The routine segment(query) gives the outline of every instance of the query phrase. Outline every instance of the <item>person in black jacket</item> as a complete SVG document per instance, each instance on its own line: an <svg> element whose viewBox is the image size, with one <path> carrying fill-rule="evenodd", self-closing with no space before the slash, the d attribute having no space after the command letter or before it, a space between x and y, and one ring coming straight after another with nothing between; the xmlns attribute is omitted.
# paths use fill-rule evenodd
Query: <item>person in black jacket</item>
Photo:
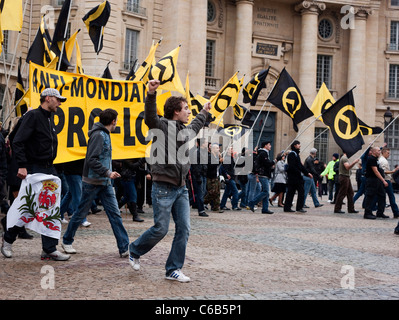
<svg viewBox="0 0 399 320"><path fill-rule="evenodd" d="M258 202L262 200L262 214L273 214L273 212L268 209L269 203L269 187L271 176L272 169L277 161L270 159L269 153L271 149L271 141L266 141L261 143L261 147L258 151L258 154L255 162L255 166L257 173L258 179L261 184L262 188L261 192L256 195L255 198L250 201L248 205L251 211L254 212L254 207Z"/></svg>
<svg viewBox="0 0 399 320"><path fill-rule="evenodd" d="M144 220L139 217L137 210L137 198L136 181L137 172L140 166L146 162L145 158L141 158L137 159L127 159L122 161L121 176L121 182L124 192L123 197L118 204L120 209L126 203L133 217L133 221L138 222L143 222Z"/></svg>
<svg viewBox="0 0 399 320"><path fill-rule="evenodd" d="M298 192L298 196L296 206L296 211L303 213L307 212L303 209L304 201L304 181L302 177L302 174L311 178L313 178L312 174L307 171L301 162L299 155L301 146L299 141L295 140L291 145L291 149L292 151L288 154L287 159L288 168L287 171L287 194L286 199L284 205L284 212L296 212L291 209L294 196L296 191Z"/></svg>
<svg viewBox="0 0 399 320"><path fill-rule="evenodd" d="M207 187L207 193L204 199L204 204L211 204L211 210L221 213L225 211L220 209L220 183L219 179L218 174L219 167L222 161L220 157L220 148L218 143L213 143L211 146L211 150L208 155L207 174L207 181L206 179Z"/></svg>
<svg viewBox="0 0 399 320"><path fill-rule="evenodd" d="M17 176L21 179L25 179L27 175L36 173L51 174L57 176L57 172L53 165L53 162L57 154L58 141L54 123L54 119L53 115L62 102L66 101L66 98L61 96L58 90L51 88L47 88L41 93L40 100L41 105L38 108L28 112L24 116L19 128L16 134L12 145L18 166L18 171ZM41 259L68 260L70 256L57 251L58 239L42 235L42 251ZM11 259L12 255L11 245L15 241L19 231L13 228L9 228L3 236L2 254Z"/></svg>
<svg viewBox="0 0 399 320"><path fill-rule="evenodd" d="M197 147L191 150L191 166L190 168L194 194L194 203L198 211L199 216L208 217L205 211L204 200L205 193L204 191L206 187L207 163L208 159L207 142L204 138L201 144L201 140L197 140Z"/></svg>

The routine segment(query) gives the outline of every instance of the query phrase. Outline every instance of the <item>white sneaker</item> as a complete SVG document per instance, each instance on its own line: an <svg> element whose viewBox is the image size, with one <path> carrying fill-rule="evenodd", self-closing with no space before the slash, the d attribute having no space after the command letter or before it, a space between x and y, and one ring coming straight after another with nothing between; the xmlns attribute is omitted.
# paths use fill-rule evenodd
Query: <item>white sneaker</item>
<svg viewBox="0 0 399 320"><path fill-rule="evenodd" d="M50 260L61 261L65 261L70 259L70 255L67 255L62 253L57 250L49 254L42 251L41 258L41 260Z"/></svg>
<svg viewBox="0 0 399 320"><path fill-rule="evenodd" d="M4 238L3 237L1 249L1 253L7 258L11 258L12 256L12 244L9 243L4 240Z"/></svg>
<svg viewBox="0 0 399 320"><path fill-rule="evenodd" d="M129 253L129 262L131 266L134 269L132 270L139 271L140 269L140 260L135 258L131 255Z"/></svg>
<svg viewBox="0 0 399 320"><path fill-rule="evenodd" d="M169 276L166 276L166 279L169 280L176 280L180 282L189 282L190 280L190 278L184 275L180 269L176 269L178 270L174 270Z"/></svg>
<svg viewBox="0 0 399 320"><path fill-rule="evenodd" d="M71 246L73 245L67 245L62 243L61 245L65 252L65 253L70 254L75 254L78 252Z"/></svg>
<svg viewBox="0 0 399 320"><path fill-rule="evenodd" d="M68 219L67 221L65 218L61 220L62 225L63 224L67 224L68 223Z"/></svg>
<svg viewBox="0 0 399 320"><path fill-rule="evenodd" d="M87 221L84 221L81 225L84 227L88 227L92 224L86 220Z"/></svg>

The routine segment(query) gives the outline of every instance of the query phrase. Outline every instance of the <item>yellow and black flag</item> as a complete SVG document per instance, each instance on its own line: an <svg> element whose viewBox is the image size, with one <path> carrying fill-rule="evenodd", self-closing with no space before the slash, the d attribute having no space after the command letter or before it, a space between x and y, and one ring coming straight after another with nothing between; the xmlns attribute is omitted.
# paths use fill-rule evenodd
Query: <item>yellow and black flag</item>
<svg viewBox="0 0 399 320"><path fill-rule="evenodd" d="M15 110L17 118L18 117L20 117L27 111L28 107L27 103L26 103L24 95L26 94L24 87L21 72L21 56L19 59L18 72L18 74L15 93L15 98L14 103L16 106Z"/></svg>
<svg viewBox="0 0 399 320"><path fill-rule="evenodd" d="M98 55L101 50L102 50L103 46L103 42L104 28L107 23L110 16L111 8L109 1L104 1L103 3L95 7L88 12L82 19L86 26L88 30L90 38L93 43L95 51Z"/></svg>
<svg viewBox="0 0 399 320"><path fill-rule="evenodd" d="M217 133L224 136L228 137L234 140L238 140L243 136L249 131L249 129L240 125L225 125L224 127L220 127L217 129Z"/></svg>
<svg viewBox="0 0 399 320"><path fill-rule="evenodd" d="M270 66L269 68L261 71L254 76L243 89L243 102L246 103L250 103L251 106L255 106L259 95L262 89L267 87L266 86L266 82L265 81L267 76L269 72Z"/></svg>
<svg viewBox="0 0 399 320"><path fill-rule="evenodd" d="M382 133L383 129L380 127L371 127L365 123L360 119L358 118L360 128L362 135L373 135Z"/></svg>
<svg viewBox="0 0 399 320"><path fill-rule="evenodd" d="M293 121L294 130L298 132L297 124L313 116L312 111L308 108L304 99L298 87L285 68L281 72L273 89L269 96L268 101L278 108L284 113L291 117Z"/></svg>
<svg viewBox="0 0 399 320"><path fill-rule="evenodd" d="M170 91L176 91L185 96L185 90L181 82L181 80L177 71L177 62L181 46L180 44L179 46L170 52L162 58L153 66L151 68L148 75L148 79L151 80L156 79L160 81L159 89Z"/></svg>
<svg viewBox="0 0 399 320"><path fill-rule="evenodd" d="M51 44L50 50L53 51L59 58L61 55L61 50L63 49L62 59L60 71L66 71L70 65L70 63L68 60L65 48L65 44L63 47L63 43L67 40L67 33L68 23L71 6L71 0L65 0L61 9L57 22L54 32Z"/></svg>
<svg viewBox="0 0 399 320"><path fill-rule="evenodd" d="M53 61L56 56L50 49L51 43L50 37L45 21L44 16L42 16L41 22L39 27L35 38L29 50L26 60L27 63L32 62L41 66L46 66Z"/></svg>
<svg viewBox="0 0 399 320"><path fill-rule="evenodd" d="M324 123L329 127L335 141L338 145L349 158L362 148L364 142L361 131L358 118L357 117L354 104L353 89L348 92L329 108L322 114Z"/></svg>

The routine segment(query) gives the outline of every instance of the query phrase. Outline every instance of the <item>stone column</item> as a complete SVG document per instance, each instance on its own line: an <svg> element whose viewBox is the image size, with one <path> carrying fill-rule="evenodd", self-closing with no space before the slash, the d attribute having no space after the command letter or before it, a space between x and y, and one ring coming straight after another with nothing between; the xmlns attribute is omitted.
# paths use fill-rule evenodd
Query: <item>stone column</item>
<svg viewBox="0 0 399 320"><path fill-rule="evenodd" d="M299 71L299 76L297 84L309 108L310 108L316 95L317 58L318 44L318 16L321 11L325 10L326 6L324 3L307 1L303 1L295 7L295 10L301 14L301 40L300 44ZM309 144L314 138L314 124L308 128L300 138L301 144L304 146ZM300 124L299 128L306 128L315 119L312 117ZM307 155L309 150L304 150L304 156Z"/></svg>
<svg viewBox="0 0 399 320"><path fill-rule="evenodd" d="M234 72L239 71L239 75L247 75L244 82L251 79L251 74L252 66L251 68L252 54L252 32L253 14L253 10L254 0L236 0L236 26L234 58Z"/></svg>
<svg viewBox="0 0 399 320"><path fill-rule="evenodd" d="M202 95L204 93L205 85L206 48L207 32L207 0L197 0L191 1L190 24L191 25L189 42L190 44L187 49L189 53L188 66L188 70L190 74L190 87L193 88L193 94L198 93ZM184 86L187 75L180 75L180 76Z"/></svg>
<svg viewBox="0 0 399 320"><path fill-rule="evenodd" d="M251 79L252 63L252 34L253 12L254 0L236 0L236 18L235 37L234 60L233 70L232 74L239 70L239 79L245 74L244 85ZM230 121L230 123L234 123L234 117L233 112L228 112L227 110L225 117L226 121ZM239 98L239 102L243 99Z"/></svg>
<svg viewBox="0 0 399 320"><path fill-rule="evenodd" d="M364 119L366 102L365 100L366 92L366 51L367 39L366 41L367 33L367 18L371 11L363 8L355 8L355 21L354 28L350 30L350 32L348 66L347 91L356 86L354 92L355 105L358 116L362 119Z"/></svg>

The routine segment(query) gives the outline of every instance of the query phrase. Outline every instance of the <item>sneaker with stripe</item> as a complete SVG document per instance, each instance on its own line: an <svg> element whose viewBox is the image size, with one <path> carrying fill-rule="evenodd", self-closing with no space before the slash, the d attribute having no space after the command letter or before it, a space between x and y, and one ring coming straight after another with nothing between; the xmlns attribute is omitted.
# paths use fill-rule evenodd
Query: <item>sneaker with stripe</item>
<svg viewBox="0 0 399 320"><path fill-rule="evenodd" d="M132 270L139 271L140 269L140 260L135 258L130 254L129 255L129 262L131 266L134 269Z"/></svg>
<svg viewBox="0 0 399 320"><path fill-rule="evenodd" d="M175 280L181 282L189 282L190 280L190 278L184 275L182 271L179 269L173 271L165 278L168 280Z"/></svg>

